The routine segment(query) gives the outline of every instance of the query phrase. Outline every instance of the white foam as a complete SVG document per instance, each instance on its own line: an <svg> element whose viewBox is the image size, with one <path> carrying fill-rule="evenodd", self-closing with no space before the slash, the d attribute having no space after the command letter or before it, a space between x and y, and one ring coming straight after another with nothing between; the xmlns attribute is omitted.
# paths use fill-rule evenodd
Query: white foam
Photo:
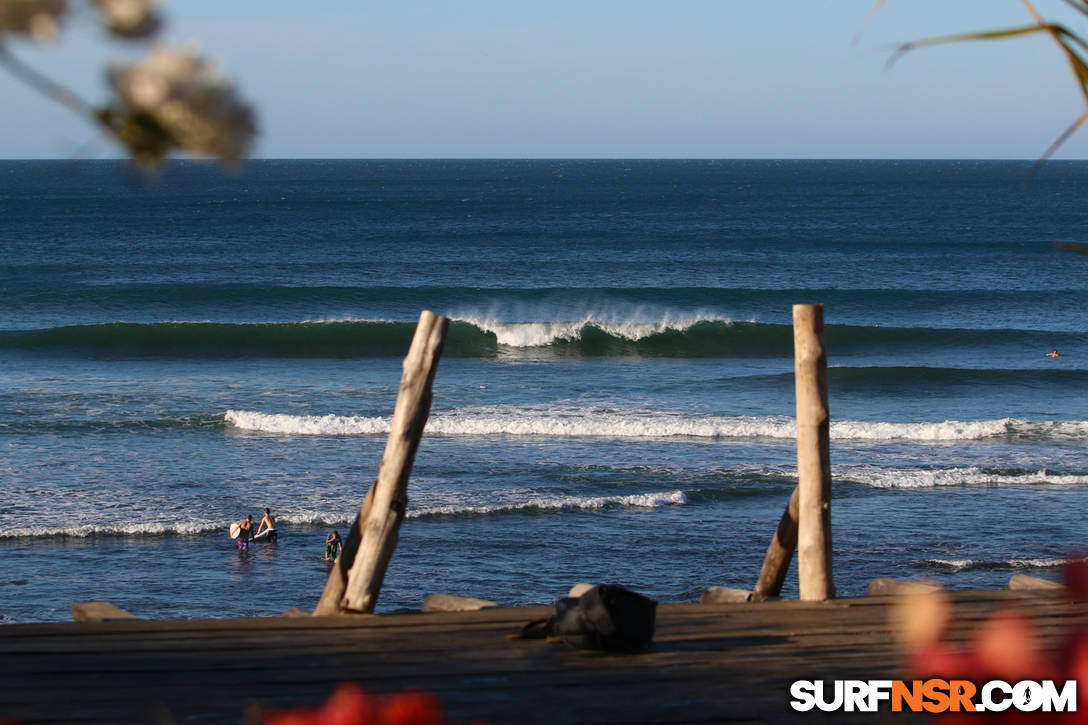
<svg viewBox="0 0 1088 725"><path fill-rule="evenodd" d="M1074 559L1058 559L1043 558L1039 559L1012 559L1007 562L1008 565L1017 568L1051 568L1065 566L1082 560Z"/></svg>
<svg viewBox="0 0 1088 725"><path fill-rule="evenodd" d="M618 496L585 497L573 496L548 496L538 495L507 503L469 505L449 504L408 510L407 517L462 514L485 514L507 512L529 509L546 510L597 510L617 506L648 508L687 504L687 498L683 491L676 490L667 492L659 492Z"/></svg>
<svg viewBox="0 0 1088 725"><path fill-rule="evenodd" d="M637 411L622 413L588 409L530 410L509 410L498 412L460 412L432 415L425 428L429 434L472 437L497 435L551 437L661 438L681 436L703 438L793 438L794 430L792 420L784 417L689 417L679 414L659 414ZM388 419L352 416L300 416L229 410L224 415L225 421L239 429L271 433L302 435L370 435L387 433L391 427Z"/></svg>
<svg viewBox="0 0 1088 725"><path fill-rule="evenodd" d="M958 560L931 559L926 562L933 566L934 566L959 570L969 568L977 563L973 560L968 559Z"/></svg>
<svg viewBox="0 0 1088 725"><path fill-rule="evenodd" d="M1004 435L1010 432L1011 419L968 422L958 421L898 423L859 421L832 421L830 428L832 438L843 439L890 440L941 441L976 440Z"/></svg>
<svg viewBox="0 0 1088 725"><path fill-rule="evenodd" d="M532 510L555 511L598 510L616 507L653 508L687 504L687 497L683 491L674 490L614 496L553 496L525 491L506 491L509 500L502 502L464 502L416 507L411 503L405 516L412 518L440 515L489 514ZM128 524L87 524L68 527L41 525L0 530L0 539L54 537L88 538L94 536L155 536L204 534L210 532L220 532L226 537L230 519L219 521L196 520L192 521ZM288 526L351 526L358 504L347 504L337 513L320 510L299 510L278 516L279 529Z"/></svg>
<svg viewBox="0 0 1088 725"><path fill-rule="evenodd" d="M1076 439L1088 437L1088 421L1029 421L1009 418L991 420L895 423L883 422L841 421L831 423L831 438L848 439L937 441L979 440L1010 435L1031 437L1070 438Z"/></svg>
<svg viewBox="0 0 1088 725"><path fill-rule="evenodd" d="M958 570L973 568L1055 568L1082 561L1081 559L1037 558L1039 559L1015 559L992 561L965 559L929 559L927 565Z"/></svg>
<svg viewBox="0 0 1088 725"><path fill-rule="evenodd" d="M239 429L281 434L304 435L368 435L388 433L390 428L389 420L376 417L372 418L353 416L326 415L322 416L303 416L283 414L269 414L257 412L228 410L224 416L225 421Z"/></svg>
<svg viewBox="0 0 1088 725"><path fill-rule="evenodd" d="M545 321L515 322L499 320L492 316L468 315L458 316L458 320L471 324L484 331L495 335L499 345L520 348L542 347L563 341L576 341L582 338L587 328L594 327L614 337L635 341L668 331L684 331L701 322L729 322L729 320L715 315L697 314L675 318L670 314L664 314L655 320L643 320L622 318L614 315L595 312L588 313L580 319L567 321Z"/></svg>
<svg viewBox="0 0 1088 725"><path fill-rule="evenodd" d="M309 526L350 526L353 522L358 510L358 506L366 492L364 487L358 492L360 497L358 502L350 502L345 504L339 512L334 514L330 511L319 510L297 509L290 514L283 514L277 515L278 525L287 524Z"/></svg>
<svg viewBox="0 0 1088 725"><path fill-rule="evenodd" d="M428 432L436 434L471 436L505 435L516 436L559 437L653 438L684 437L707 438L724 438L793 437L793 424L789 419L745 417L728 418L716 417L694 418L677 414L625 413L574 410L537 413L453 414L435 417L428 425Z"/></svg>
<svg viewBox="0 0 1088 725"><path fill-rule="evenodd" d="M834 467L832 476L837 480L859 483L876 488L934 488L944 486L983 485L1036 485L1077 486L1088 485L1088 475L1058 474L1043 470L1031 472L997 472L987 471L979 467L962 467L931 469L886 469L874 467L851 467Z"/></svg>
<svg viewBox="0 0 1088 725"><path fill-rule="evenodd" d="M592 408L494 408L435 414L429 419L426 430L431 434L458 436L489 436L498 435L552 437L661 438L673 437L793 439L796 434L793 419L785 416L693 416L677 413L638 410L620 411ZM831 423L831 437L838 440L917 441L922 442L969 441L1010 435L1081 438L1088 438L1088 422L1032 422L1005 418L996 420L897 423L847 420ZM238 429L291 435L372 435L388 433L390 427L388 418L338 415L307 416L228 410L224 420Z"/></svg>
<svg viewBox="0 0 1088 725"><path fill-rule="evenodd" d="M151 536L174 535L193 535L219 530L226 532L230 521L215 522L207 521L187 521L185 522L159 522L84 524L69 526L51 527L44 525L26 526L0 530L0 538L14 538L56 536L65 536L77 538L85 538L93 536Z"/></svg>

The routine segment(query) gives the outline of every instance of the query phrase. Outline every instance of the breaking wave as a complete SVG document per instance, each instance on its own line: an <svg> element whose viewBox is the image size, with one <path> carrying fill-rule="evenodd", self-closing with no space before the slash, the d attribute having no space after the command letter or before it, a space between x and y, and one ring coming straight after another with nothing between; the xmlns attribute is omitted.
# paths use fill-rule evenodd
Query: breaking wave
<svg viewBox="0 0 1088 725"><path fill-rule="evenodd" d="M793 419L785 416L699 416L639 411L617 411L575 408L554 410L502 409L487 411L442 413L431 416L425 430L432 435L467 436L497 436L644 438L684 437L716 439L733 438L794 439L796 431ZM1008 436L1077 439L1088 438L1088 421L1030 421L1006 418L993 420L898 423L874 421L836 421L831 424L832 439L936 442L981 440ZM389 418L339 415L308 416L229 410L223 415L226 423L240 430L274 434L356 436L388 434Z"/></svg>
<svg viewBox="0 0 1088 725"><path fill-rule="evenodd" d="M988 469L974 466L932 469L910 468L843 467L833 467L833 477L836 481L853 482L876 488L934 488L948 486L1088 486L1088 475L1082 474L1053 472L1045 469L1034 471L999 469Z"/></svg>
<svg viewBox="0 0 1088 725"><path fill-rule="evenodd" d="M1073 563L1087 561L1083 559L1039 558L1037 559L979 560L967 559L929 559L920 564L927 568L951 570L956 571L979 570L1057 568Z"/></svg>
<svg viewBox="0 0 1088 725"><path fill-rule="evenodd" d="M598 510L619 507L656 508L665 506L682 505L689 503L684 491L676 491L613 496L584 497L574 496L547 496L539 495L531 496L524 500L505 504L485 504L472 506L452 505L442 505L409 510L407 514L408 518L453 515L476 515L530 510L545 511Z"/></svg>
<svg viewBox="0 0 1088 725"><path fill-rule="evenodd" d="M416 506L410 503L406 518L425 518L443 516L466 516L524 512L559 512L614 509L626 507L635 508L655 508L688 504L688 498L682 490L608 496L567 496L532 493L508 502L466 503ZM65 527L52 527L48 525L23 526L0 531L0 540L6 539L52 537L57 538L190 536L218 532L227 535L229 521L192 520L187 522L88 524ZM277 516L281 537L285 539L292 537L291 526L351 526L355 513L351 506L346 506L344 511L351 511L350 515L328 511L301 511Z"/></svg>
<svg viewBox="0 0 1088 725"><path fill-rule="evenodd" d="M58 355L101 357L233 358L248 357L337 358L404 356L415 330L415 322L371 320L287 322L118 322L0 331L0 349ZM792 326L785 324L734 321L714 315L696 314L647 320L589 316L573 320L517 322L470 316L451 322L443 355L458 357L492 357L517 351L563 356L759 357L792 355ZM1007 346L1011 338L1027 349L1079 344L1084 336L1078 334L1020 330L985 330L827 325L827 344L839 355L870 349L884 350L946 348L960 351L969 346L978 352Z"/></svg>

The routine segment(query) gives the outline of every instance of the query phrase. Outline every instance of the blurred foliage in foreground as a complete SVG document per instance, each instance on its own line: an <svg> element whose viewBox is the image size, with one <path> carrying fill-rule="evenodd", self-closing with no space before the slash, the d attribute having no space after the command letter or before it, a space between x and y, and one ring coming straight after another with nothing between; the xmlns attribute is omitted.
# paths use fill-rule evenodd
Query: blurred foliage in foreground
<svg viewBox="0 0 1088 725"><path fill-rule="evenodd" d="M909 676L916 679L957 677L977 683L996 681L1012 683L1027 680L1065 682L1076 680L1076 693L1088 693L1088 623L1083 616L1070 613L1065 631L1041 631L1032 620L1032 599L1014 600L982 621L960 621L970 625L968 634L951 635L951 625L956 619L955 603L943 589L928 593L907 595L900 598L893 609L893 627L907 656ZM979 722L1018 723L1088 723L1088 713L1081 694L1080 705L1070 712L1021 711L1011 708L1001 712L950 712L934 718L937 722L970 724ZM1064 586L1052 601L1088 602L1088 560L1078 558L1065 563Z"/></svg>
<svg viewBox="0 0 1088 725"><path fill-rule="evenodd" d="M257 133L254 110L240 99L232 82L221 75L217 67L192 50L177 49L155 40L164 24L156 0L0 0L0 64L11 74L88 121L121 146L140 165L153 168L174 151L211 156L229 164L245 157ZM109 65L106 75L111 96L103 105L94 105L23 62L11 50L12 41L21 40L45 44L57 40L69 19L81 12L89 15L114 39L132 42L156 42L143 62Z"/></svg>
<svg viewBox="0 0 1088 725"><path fill-rule="evenodd" d="M1022 26L986 31L963 33L926 39L905 43L897 47L888 62L889 66L904 54L918 48L935 45L968 41L1005 39L1042 33L1048 35L1062 51L1085 101L1085 110L1051 145L1036 163L1032 173L1043 163L1082 125L1088 120L1088 45L1084 39L1062 24L1046 20L1030 0L1020 0L1035 21ZM1088 19L1088 0L1064 0L1065 4ZM870 19L887 0L878 0L869 15Z"/></svg>

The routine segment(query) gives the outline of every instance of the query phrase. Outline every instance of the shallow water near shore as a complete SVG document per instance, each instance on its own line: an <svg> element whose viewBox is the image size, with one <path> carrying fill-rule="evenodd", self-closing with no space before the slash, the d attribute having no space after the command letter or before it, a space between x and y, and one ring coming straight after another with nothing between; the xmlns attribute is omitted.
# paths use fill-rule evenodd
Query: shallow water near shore
<svg viewBox="0 0 1088 725"><path fill-rule="evenodd" d="M413 470L408 511L378 610L415 609L436 590L510 604L549 603L578 581L618 582L665 601L695 600L707 585L751 587L795 479L790 308L796 302L825 302L832 424L834 574L840 595L859 595L875 576L928 577L952 588L999 588L1019 572L1057 578L1063 561L1084 556L1088 497L1088 259L1054 249L1052 240L1082 241L1087 162L1050 163L1026 191L1020 187L1029 162L624 161L256 161L234 177L202 164L181 162L151 184L132 179L118 162L0 162L0 378L0 622L66 621L71 601L105 598L143 617L252 617L315 604L324 583L323 539L335 527L345 534L379 465L405 353L420 308L454 318L436 380L432 415ZM279 518L280 541L239 552L226 533L229 522L268 506Z"/></svg>

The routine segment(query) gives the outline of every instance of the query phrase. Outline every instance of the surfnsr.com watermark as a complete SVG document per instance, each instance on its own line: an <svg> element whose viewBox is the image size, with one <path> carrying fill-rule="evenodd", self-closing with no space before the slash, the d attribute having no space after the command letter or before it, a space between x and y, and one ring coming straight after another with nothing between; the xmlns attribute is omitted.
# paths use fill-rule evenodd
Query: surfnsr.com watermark
<svg viewBox="0 0 1088 725"><path fill-rule="evenodd" d="M1012 709L1024 712L1075 712L1077 708L1077 680L1057 681L1050 680L1009 682L994 680L979 684L966 680L933 679L924 680L796 680L790 686L790 705L794 711L805 712L817 709L826 712L874 712L886 708L893 712L1000 712Z"/></svg>

